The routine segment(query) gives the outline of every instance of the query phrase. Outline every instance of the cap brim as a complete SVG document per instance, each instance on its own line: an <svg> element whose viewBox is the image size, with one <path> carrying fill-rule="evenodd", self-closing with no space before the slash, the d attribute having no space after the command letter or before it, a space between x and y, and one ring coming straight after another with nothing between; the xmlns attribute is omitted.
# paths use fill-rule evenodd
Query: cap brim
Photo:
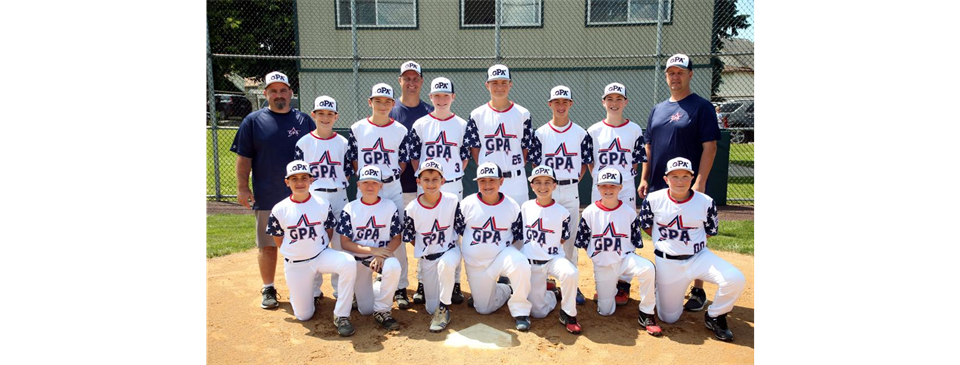
<svg viewBox="0 0 960 365"><path fill-rule="evenodd" d="M443 176L443 172L438 169L432 168L425 168L427 169L423 169L417 172L415 176L418 177L424 172L429 171L434 171L438 172L441 176Z"/></svg>
<svg viewBox="0 0 960 365"><path fill-rule="evenodd" d="M510 78L509 77L501 76L498 76L494 77L488 77L487 81L502 80L510 80Z"/></svg>

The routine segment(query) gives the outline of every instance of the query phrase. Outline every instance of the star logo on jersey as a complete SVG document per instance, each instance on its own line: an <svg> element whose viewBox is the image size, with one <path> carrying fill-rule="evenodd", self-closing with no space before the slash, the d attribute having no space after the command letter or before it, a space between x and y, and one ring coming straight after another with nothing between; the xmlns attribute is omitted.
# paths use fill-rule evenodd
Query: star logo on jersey
<svg viewBox="0 0 960 365"><path fill-rule="evenodd" d="M632 149L626 149L621 146L620 138L618 137L613 140L607 148L598 150L597 159L599 163L599 169L602 169L607 166L614 165L620 165L625 166L632 163L632 160L627 158L629 157Z"/></svg>
<svg viewBox="0 0 960 365"><path fill-rule="evenodd" d="M371 216L364 226L356 226L356 232L354 235L354 242L367 241L379 241L380 237L380 229L387 227L385 224L378 225L376 221L376 216ZM383 243L380 241L380 247L383 247Z"/></svg>
<svg viewBox="0 0 960 365"><path fill-rule="evenodd" d="M378 229L386 227L386 225L378 225L376 221L376 216L371 216L371 217L367 222L365 226L359 226L356 228L360 229L364 229L373 228Z"/></svg>
<svg viewBox="0 0 960 365"><path fill-rule="evenodd" d="M318 235L315 227L322 224L322 222L311 222L306 214L302 214L298 220L296 225L288 226L287 228L290 233L291 240L290 244L294 243L301 239L313 239L315 240Z"/></svg>
<svg viewBox="0 0 960 365"><path fill-rule="evenodd" d="M555 232L556 231L543 228L543 223L542 218L538 218L531 224L525 226L526 230L525 229L526 238L525 243L529 243L534 242L539 243L541 247L546 246L546 241L547 235Z"/></svg>
<svg viewBox="0 0 960 365"><path fill-rule="evenodd" d="M682 116L682 115L679 111L675 114L670 116L670 121L679 121Z"/></svg>
<svg viewBox="0 0 960 365"><path fill-rule="evenodd" d="M433 225L432 224L431 229L429 232L421 233L423 236L427 236L433 234L437 232L442 232L448 229L450 225L446 226L442 226L440 225L438 220L436 218L435 221Z"/></svg>
<svg viewBox="0 0 960 365"><path fill-rule="evenodd" d="M689 231L698 227L684 226L683 222L682 215L678 215L667 224L656 223L658 224L659 237L658 241L673 240L683 241L685 245L689 245L690 238Z"/></svg>
<svg viewBox="0 0 960 365"><path fill-rule="evenodd" d="M484 135L486 148L485 155L486 156L499 151L510 152L510 139L516 139L518 135L513 135L506 133L504 124L500 122L500 124L493 134L488 135Z"/></svg>
<svg viewBox="0 0 960 365"><path fill-rule="evenodd" d="M392 153L396 151L394 150L388 149L384 147L383 138L378 138L372 147L368 148L362 148L361 150L365 152L374 151L389 153Z"/></svg>
<svg viewBox="0 0 960 365"><path fill-rule="evenodd" d="M489 244L487 243L499 244L501 240L501 232L505 232L509 228L498 228L494 217L492 216L480 227L471 227L473 230L473 240L470 244L471 246L479 244ZM505 244L509 245L509 241Z"/></svg>
<svg viewBox="0 0 960 365"><path fill-rule="evenodd" d="M446 230L451 226L441 226L436 218L430 231L421 233L424 245L428 247L432 244L436 244L441 245L446 241L445 236Z"/></svg>
<svg viewBox="0 0 960 365"><path fill-rule="evenodd" d="M295 136L293 135L299 136L299 130L298 130L295 128L291 128L288 132L288 137Z"/></svg>
<svg viewBox="0 0 960 365"><path fill-rule="evenodd" d="M599 253L611 251L615 252L619 255L622 255L622 247L621 238L627 238L626 234L617 233L614 223L610 222L600 234L591 235L591 239L593 240L594 247L594 251L590 258L597 256Z"/></svg>
<svg viewBox="0 0 960 365"><path fill-rule="evenodd" d="M555 152L546 154L543 163L548 166L549 166L555 170L563 169L571 172L574 168L572 158L578 156L578 153L572 152L574 153L568 152L565 143L561 143L558 147Z"/></svg>
<svg viewBox="0 0 960 365"><path fill-rule="evenodd" d="M445 130L440 132L440 133L434 141L425 142L423 148L427 159L438 158L444 158L449 162L452 156L450 148L459 146L457 143L447 141Z"/></svg>

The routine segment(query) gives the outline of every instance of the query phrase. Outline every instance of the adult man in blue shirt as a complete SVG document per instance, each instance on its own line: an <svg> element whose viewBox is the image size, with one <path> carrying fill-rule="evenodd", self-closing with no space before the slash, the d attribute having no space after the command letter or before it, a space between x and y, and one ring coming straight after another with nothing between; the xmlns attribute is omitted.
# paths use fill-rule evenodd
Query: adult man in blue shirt
<svg viewBox="0 0 960 365"><path fill-rule="evenodd" d="M671 97L655 106L651 111L648 121L648 128L645 134L647 162L642 166L642 179L638 188L638 194L641 199L646 197L647 193L659 190L667 187L666 182L660 177L665 175L667 161L677 157L682 157L691 161L695 171L695 180L692 188L701 193L705 193L706 183L715 158L720 133L714 106L707 100L691 91L690 84L694 73L690 57L684 54L677 54L668 58L665 71L666 81L670 89ZM702 280L695 280L689 299L684 308L690 311L699 311L705 308L706 298Z"/></svg>
<svg viewBox="0 0 960 365"><path fill-rule="evenodd" d="M317 128L311 116L292 108L290 104L293 96L288 77L282 73L275 71L266 75L264 94L268 101L269 105L248 115L241 123L230 150L238 155L236 167L238 186L238 201L246 207L254 209L256 220L256 231L259 269L263 283L261 308L267 309L278 308L277 293L273 283L277 264L277 248L272 237L266 234L267 221L274 205L290 195L291 191L284 183L286 165L294 159L296 142L303 136ZM253 192L249 186L249 178L252 170L253 176Z"/></svg>

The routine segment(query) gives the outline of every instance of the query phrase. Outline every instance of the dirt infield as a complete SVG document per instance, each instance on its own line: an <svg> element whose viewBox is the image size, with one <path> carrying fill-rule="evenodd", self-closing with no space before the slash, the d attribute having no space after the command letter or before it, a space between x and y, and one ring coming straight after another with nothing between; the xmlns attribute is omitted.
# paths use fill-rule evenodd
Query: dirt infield
<svg viewBox="0 0 960 365"><path fill-rule="evenodd" d="M724 252L715 253L743 271L747 281L745 291L727 319L736 340L729 344L716 340L703 323L703 312L685 313L676 324L662 324L664 336L657 338L647 335L637 324L638 301L637 282L633 283L630 301L610 317L600 317L592 297L595 292L592 265L581 250L579 259L580 287L588 298L586 306L578 306L578 318L584 329L580 336L568 334L558 320L558 308L542 319L532 319L531 331L524 333L515 330L513 320L506 305L491 315L480 315L463 304L452 306L452 322L444 332L432 333L428 331L430 317L419 304L405 311L394 308L393 315L402 324L399 331L388 332L380 328L371 316L361 316L355 310L350 317L357 332L351 337L339 338L331 321L334 302L328 274L323 284L324 299L313 319L302 323L294 318L283 273L282 264L278 265L276 285L281 296L279 310L260 309L260 283L255 250L207 260L207 362L211 364L298 363L357 364L375 363L396 364L421 363L443 364L452 363L528 364L537 363L683 364L694 363L754 363L754 257ZM481 323L510 335L510 347L494 350L444 346L449 335ZM647 241L644 249L638 250L642 257L653 259L652 246ZM706 283L708 299L712 298L717 286ZM463 292L469 298L470 286L463 273ZM410 269L410 281L415 284L415 270ZM416 284L407 290L411 296ZM417 262L410 257L411 266Z"/></svg>

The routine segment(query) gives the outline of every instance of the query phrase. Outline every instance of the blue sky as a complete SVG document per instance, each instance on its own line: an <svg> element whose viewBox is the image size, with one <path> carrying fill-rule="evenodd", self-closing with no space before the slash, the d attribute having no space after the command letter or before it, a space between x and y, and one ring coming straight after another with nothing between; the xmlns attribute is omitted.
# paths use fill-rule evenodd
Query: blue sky
<svg viewBox="0 0 960 365"><path fill-rule="evenodd" d="M738 0L736 6L738 14L744 14L748 15L747 21L752 25L745 29L740 31L739 37L748 39L752 41L754 40L754 29L753 24L755 23L754 18L754 0Z"/></svg>

